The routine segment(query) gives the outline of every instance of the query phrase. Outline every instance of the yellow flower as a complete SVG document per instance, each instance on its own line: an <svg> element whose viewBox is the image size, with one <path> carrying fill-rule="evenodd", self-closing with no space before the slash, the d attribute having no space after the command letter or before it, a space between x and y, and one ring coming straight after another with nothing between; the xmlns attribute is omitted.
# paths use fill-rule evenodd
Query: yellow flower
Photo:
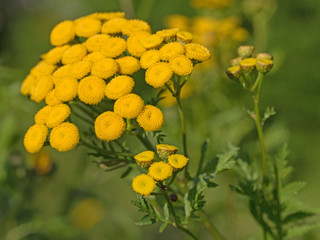
<svg viewBox="0 0 320 240"><path fill-rule="evenodd" d="M127 40L127 49L128 51L132 56L139 57L146 51L146 48L142 46L142 41L147 38L151 34L148 32L139 32L132 34Z"/></svg>
<svg viewBox="0 0 320 240"><path fill-rule="evenodd" d="M160 158L165 159L169 158L167 157L169 156L176 153L178 150L178 148L174 146L166 144L159 144L157 145L156 146L157 152Z"/></svg>
<svg viewBox="0 0 320 240"><path fill-rule="evenodd" d="M65 44L69 42L74 39L75 35L74 25L73 21L72 21L67 20L60 23L54 27L50 34L50 41L52 45L56 46L60 46Z"/></svg>
<svg viewBox="0 0 320 240"><path fill-rule="evenodd" d="M194 43L190 43L185 45L186 51L186 56L191 59L193 59L199 61L204 61L210 59L211 55L208 49L202 45Z"/></svg>
<svg viewBox="0 0 320 240"><path fill-rule="evenodd" d="M62 103L62 101L57 98L55 94L55 89L53 89L46 95L45 99L45 103L48 105L52 105L50 106L56 105Z"/></svg>
<svg viewBox="0 0 320 240"><path fill-rule="evenodd" d="M256 58L247 58L240 61L240 68L244 71L249 73L255 69L256 65Z"/></svg>
<svg viewBox="0 0 320 240"><path fill-rule="evenodd" d="M123 12L108 12L98 13L99 12L88 15L102 20L110 20L116 18L125 18L125 13Z"/></svg>
<svg viewBox="0 0 320 240"><path fill-rule="evenodd" d="M142 174L135 177L132 182L132 187L135 192L141 195L147 196L151 194L154 190L156 185L156 183L153 179L153 178L145 174Z"/></svg>
<svg viewBox="0 0 320 240"><path fill-rule="evenodd" d="M193 35L191 33L184 31L180 31L175 35L177 36L177 40L182 43L184 44L187 43L191 43L193 39Z"/></svg>
<svg viewBox="0 0 320 240"><path fill-rule="evenodd" d="M139 115L137 118L137 121L142 128L146 131L155 131L161 128L164 122L164 116L161 110L158 108L154 106L150 105L146 105L143 110Z"/></svg>
<svg viewBox="0 0 320 240"><path fill-rule="evenodd" d="M134 80L131 77L123 75L124 76L118 76L112 79L107 85L105 90L105 94L107 98L115 100L118 98L128 94L131 93L132 90L135 84Z"/></svg>
<svg viewBox="0 0 320 240"><path fill-rule="evenodd" d="M81 18L76 20L75 23L75 32L77 36L82 37L90 37L100 32L101 26L101 22L99 19L92 17L83 17Z"/></svg>
<svg viewBox="0 0 320 240"><path fill-rule="evenodd" d="M193 64L191 60L184 55L179 55L181 56L176 57L171 60L170 59L170 64L173 70L177 75L182 76L186 76L191 74L193 70Z"/></svg>
<svg viewBox="0 0 320 240"><path fill-rule="evenodd" d="M101 51L102 48L105 43L106 45L107 40L111 37L109 35L105 34L97 34L92 36L85 41L84 44L87 48L89 52L97 52Z"/></svg>
<svg viewBox="0 0 320 240"><path fill-rule="evenodd" d="M81 60L86 56L87 52L87 51L86 47L82 44L76 44L72 46L66 51L65 52L62 57L62 63L66 65L67 64L71 64Z"/></svg>
<svg viewBox="0 0 320 240"><path fill-rule="evenodd" d="M108 21L103 24L101 30L102 33L113 34L120 34L122 33L122 29L125 24L126 24L127 20L123 18L115 18L113 19Z"/></svg>
<svg viewBox="0 0 320 240"><path fill-rule="evenodd" d="M34 153L39 152L42 147L43 147L44 143L46 140L48 132L48 128L45 125L41 124L35 124L28 129L24 137L24 145L26 150L30 153Z"/></svg>
<svg viewBox="0 0 320 240"><path fill-rule="evenodd" d="M97 61L103 59L101 58L105 58L104 55L100 52L93 52L91 53L86 56L85 56L83 60L85 61L89 61L93 63Z"/></svg>
<svg viewBox="0 0 320 240"><path fill-rule="evenodd" d="M168 63L160 62L151 66L146 72L145 80L147 83L155 88L163 87L165 84L166 83L171 79L173 72L169 64Z"/></svg>
<svg viewBox="0 0 320 240"><path fill-rule="evenodd" d="M53 79L49 74L48 76L44 76L39 79L35 87L34 91L31 96L31 99L37 102L40 102L45 99L46 95L52 90L53 86Z"/></svg>
<svg viewBox="0 0 320 240"><path fill-rule="evenodd" d="M56 47L50 50L45 56L44 60L49 64L58 64L61 60L62 57L66 50L70 48L70 45L66 45L62 46Z"/></svg>
<svg viewBox="0 0 320 240"><path fill-rule="evenodd" d="M92 62L83 60L81 61L79 61L71 65L70 71L70 75L73 77L77 79L80 79L84 77L90 73L92 65Z"/></svg>
<svg viewBox="0 0 320 240"><path fill-rule="evenodd" d="M77 79L69 77L65 77L67 78L63 78L57 82L56 81L55 90L55 94L57 98L58 99L64 102L69 101L70 101L76 97L78 89L78 83Z"/></svg>
<svg viewBox="0 0 320 240"><path fill-rule="evenodd" d="M151 30L150 25L146 22L141 20L135 19L130 19L132 20L127 20L126 24L124 26L123 24L122 33L125 35L129 36L133 34L133 33L140 32L151 32Z"/></svg>
<svg viewBox="0 0 320 240"><path fill-rule="evenodd" d="M38 77L50 75L55 70L57 66L55 65L49 64L44 61L40 61L39 63L30 70L30 72L33 76Z"/></svg>
<svg viewBox="0 0 320 240"><path fill-rule="evenodd" d="M122 74L131 75L136 72L140 69L140 63L138 59L134 57L130 56L127 56L123 57L116 59L116 61L119 65L119 73Z"/></svg>
<svg viewBox="0 0 320 240"><path fill-rule="evenodd" d="M147 49L155 48L159 46L160 46L160 45L163 41L163 37L159 35L155 34L154 34L152 35L151 35L142 41L142 45Z"/></svg>
<svg viewBox="0 0 320 240"><path fill-rule="evenodd" d="M156 34L161 36L166 41L170 41L175 39L175 36L176 34L179 30L179 28L173 28L171 29L166 29L159 31L156 32Z"/></svg>
<svg viewBox="0 0 320 240"><path fill-rule="evenodd" d="M152 50L147 51L141 56L140 61L141 67L145 69L149 68L151 66L156 63L160 61L160 55L159 50L156 50L154 49Z"/></svg>
<svg viewBox="0 0 320 240"><path fill-rule="evenodd" d="M115 74L116 74L119 68L119 66L117 62L114 59L110 58L103 58L93 63L91 71L91 75L97 77L106 79L111 77Z"/></svg>
<svg viewBox="0 0 320 240"><path fill-rule="evenodd" d="M115 58L121 55L126 49L126 42L124 39L117 37L110 37L102 47L101 50L102 54L106 57L113 58Z"/></svg>
<svg viewBox="0 0 320 240"><path fill-rule="evenodd" d="M31 94L31 93L34 89L36 85L37 81L37 80L34 76L33 77L30 73L24 80L22 83L20 90L21 94L26 95Z"/></svg>
<svg viewBox="0 0 320 240"><path fill-rule="evenodd" d="M168 157L168 162L172 167L174 171L179 171L183 169L187 164L189 159L184 156L185 155L177 154L173 154Z"/></svg>
<svg viewBox="0 0 320 240"><path fill-rule="evenodd" d="M54 81L55 85L58 80L59 79L66 77L71 77L70 73L71 69L71 64L69 65L64 65L60 67L52 74L54 78Z"/></svg>
<svg viewBox="0 0 320 240"><path fill-rule="evenodd" d="M142 152L134 156L134 158L139 166L143 168L146 168L150 166L154 159L154 157L155 153L151 151L146 151Z"/></svg>
<svg viewBox="0 0 320 240"><path fill-rule="evenodd" d="M148 175L152 177L154 180L158 181L162 181L168 178L172 175L172 169L171 165L168 164L164 162L160 161L161 162L156 162L152 164L149 168L149 170Z"/></svg>
<svg viewBox="0 0 320 240"><path fill-rule="evenodd" d="M34 118L36 124L45 124L48 116L49 116L50 113L52 109L52 107L47 105L48 106L45 106L39 110L36 114Z"/></svg>
<svg viewBox="0 0 320 240"><path fill-rule="evenodd" d="M180 55L182 55L186 52L185 51L184 45L178 42L172 42L163 46L160 50L160 56L162 60L167 60L167 61L171 59Z"/></svg>
<svg viewBox="0 0 320 240"><path fill-rule="evenodd" d="M78 96L81 101L87 104L97 104L101 102L105 95L104 92L105 92L106 84L104 80L100 78L93 76L89 76L87 77L82 79L79 84L78 89Z"/></svg>
<svg viewBox="0 0 320 240"><path fill-rule="evenodd" d="M68 105L64 104L60 104L53 106L47 116L46 120L46 124L49 128L53 128L57 126L67 119L70 116L71 112L70 108Z"/></svg>
<svg viewBox="0 0 320 240"><path fill-rule="evenodd" d="M50 134L50 143L51 147L61 152L69 151L70 150L74 148L78 143L80 139L79 130L74 124L67 122L65 122L53 128Z"/></svg>
<svg viewBox="0 0 320 240"><path fill-rule="evenodd" d="M125 118L130 119L135 118L140 114L143 109L144 105L144 102L142 98L136 94L131 93L133 94L128 94L117 99L114 105L114 112Z"/></svg>
<svg viewBox="0 0 320 240"><path fill-rule="evenodd" d="M108 141L112 141L118 139L126 129L126 124L123 118L119 115L111 111L107 111L99 115L96 119L94 124L95 132L96 136L101 140Z"/></svg>

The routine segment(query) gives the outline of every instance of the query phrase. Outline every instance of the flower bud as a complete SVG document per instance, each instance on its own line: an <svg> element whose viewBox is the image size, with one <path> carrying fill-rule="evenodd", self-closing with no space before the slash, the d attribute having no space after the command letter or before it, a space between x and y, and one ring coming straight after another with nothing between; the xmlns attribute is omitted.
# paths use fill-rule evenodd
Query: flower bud
<svg viewBox="0 0 320 240"><path fill-rule="evenodd" d="M178 150L178 148L174 146L165 144L159 144L155 147L157 148L157 152L160 158L166 160L170 155L175 154Z"/></svg>
<svg viewBox="0 0 320 240"><path fill-rule="evenodd" d="M238 58L231 59L230 63L231 63L232 66L235 66L240 65L240 61L244 59L241 57L236 57Z"/></svg>
<svg viewBox="0 0 320 240"><path fill-rule="evenodd" d="M178 200L178 196L174 193L171 193L173 194L169 194L171 195L169 196L171 201L174 202L176 202Z"/></svg>
<svg viewBox="0 0 320 240"><path fill-rule="evenodd" d="M268 59L259 59L258 61L257 59L256 67L259 72L263 73L267 73L272 70L273 65L273 61Z"/></svg>
<svg viewBox="0 0 320 240"><path fill-rule="evenodd" d="M254 69L256 65L256 61L257 62L255 58L247 58L240 61L240 66L242 70L246 73L251 73Z"/></svg>
<svg viewBox="0 0 320 240"><path fill-rule="evenodd" d="M241 71L240 66L232 66L234 67L229 67L226 71L226 73L231 80L238 80L241 74Z"/></svg>
<svg viewBox="0 0 320 240"><path fill-rule="evenodd" d="M134 156L134 158L139 166L143 168L147 168L151 165L154 160L154 157L155 153L151 151L144 151Z"/></svg>
<svg viewBox="0 0 320 240"><path fill-rule="evenodd" d="M182 44L191 43L193 39L193 35L191 33L184 31L179 31L176 35L178 41L182 43Z"/></svg>
<svg viewBox="0 0 320 240"><path fill-rule="evenodd" d="M264 59L273 60L273 56L267 53L258 53L257 55L256 53L256 58L257 60Z"/></svg>
<svg viewBox="0 0 320 240"><path fill-rule="evenodd" d="M254 51L254 47L252 46L239 46L238 49L238 53L240 57L246 58L251 57Z"/></svg>

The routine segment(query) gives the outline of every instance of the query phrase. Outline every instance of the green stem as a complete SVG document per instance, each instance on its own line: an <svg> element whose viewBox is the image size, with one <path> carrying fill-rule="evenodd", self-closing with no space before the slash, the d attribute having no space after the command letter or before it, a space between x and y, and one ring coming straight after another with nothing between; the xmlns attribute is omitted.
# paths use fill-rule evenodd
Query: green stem
<svg viewBox="0 0 320 240"><path fill-rule="evenodd" d="M178 173L177 171L175 172L174 172L170 180L170 182L165 186L169 187L174 181Z"/></svg>
<svg viewBox="0 0 320 240"><path fill-rule="evenodd" d="M218 231L216 227L213 225L208 217L203 211L199 211L198 214L200 217L205 226L209 231L214 239L219 240L223 240L224 238Z"/></svg>
<svg viewBox="0 0 320 240"><path fill-rule="evenodd" d="M136 134L137 137L140 141L145 147L147 149L151 151L155 151L154 147L150 141L149 138L145 137L144 137L140 134Z"/></svg>

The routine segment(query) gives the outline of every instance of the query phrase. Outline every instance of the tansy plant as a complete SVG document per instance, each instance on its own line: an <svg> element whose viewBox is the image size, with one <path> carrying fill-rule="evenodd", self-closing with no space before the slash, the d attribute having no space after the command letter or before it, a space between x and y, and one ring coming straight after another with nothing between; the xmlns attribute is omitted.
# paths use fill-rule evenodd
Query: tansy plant
<svg viewBox="0 0 320 240"><path fill-rule="evenodd" d="M201 217L213 236L221 237L202 210L204 204L203 195L205 188L217 186L212 180L217 173L229 168L233 165L232 155L220 155L215 163L205 163L204 156L208 142L204 143L198 170L194 176L190 175L188 169L189 156L187 149L186 123L181 100L181 90L192 72L195 65L209 59L211 55L208 49L201 44L193 43L193 34L177 29L165 29L152 34L148 22L136 19L126 19L123 12L113 12L109 13L96 13L73 20L66 20L55 26L50 33L50 42L54 47L41 56L40 62L33 67L21 86L21 93L37 103L45 102L45 106L36 113L34 118L35 124L28 129L24 138L24 146L29 153L38 153L46 144L61 152L69 151L79 145L87 148L90 156L95 157L97 165L107 172L127 166L121 177L125 177L134 169L138 172L132 180L132 187L139 199L132 202L146 215L138 222L138 226L161 222L160 233L170 224L195 239L198 239L188 228L189 219ZM160 130L165 120L165 116L157 104L163 99L162 94L167 89L176 100L181 123L183 151L179 153L177 147L164 143L164 135ZM136 81L143 81L159 91L148 103L139 94L133 93ZM140 80L137 71L144 72L144 78ZM133 139L134 137L142 144L140 148ZM139 151L144 146L145 151Z"/></svg>

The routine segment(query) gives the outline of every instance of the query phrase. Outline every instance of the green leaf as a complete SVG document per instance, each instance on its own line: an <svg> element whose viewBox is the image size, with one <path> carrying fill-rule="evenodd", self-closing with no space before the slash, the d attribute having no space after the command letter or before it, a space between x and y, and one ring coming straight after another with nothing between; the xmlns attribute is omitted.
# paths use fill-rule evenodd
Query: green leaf
<svg viewBox="0 0 320 240"><path fill-rule="evenodd" d="M185 221L187 225L188 219L191 215L192 211L192 205L190 200L189 199L189 192L191 191L187 192L184 196L184 205L185 217Z"/></svg>
<svg viewBox="0 0 320 240"><path fill-rule="evenodd" d="M262 122L266 122L270 117L276 114L275 108L273 107L267 107L266 111L265 112L263 117L262 118Z"/></svg>
<svg viewBox="0 0 320 240"><path fill-rule="evenodd" d="M199 162L198 169L196 175L197 178L202 172L202 168L204 161L205 157L205 153L206 153L208 147L209 139L207 139L203 142L201 150L201 154Z"/></svg>
<svg viewBox="0 0 320 240"><path fill-rule="evenodd" d="M287 202L285 201L290 201L291 198L295 195L304 187L306 183L301 181L296 181L291 183L290 183L283 187L280 194L281 194L281 197L282 201Z"/></svg>
<svg viewBox="0 0 320 240"><path fill-rule="evenodd" d="M218 155L218 163L215 172L215 174L217 174L223 171L228 170L233 168L236 162L236 158L238 155L239 148L229 143L228 150L226 151L222 154Z"/></svg>
<svg viewBox="0 0 320 240"><path fill-rule="evenodd" d="M283 223L286 224L300 220L302 220L306 218L311 217L315 215L316 214L312 212L302 211L299 211L292 213L288 215L283 219Z"/></svg>
<svg viewBox="0 0 320 240"><path fill-rule="evenodd" d="M168 222L163 222L165 223L162 223L159 229L159 233L161 233L165 230L168 225Z"/></svg>
<svg viewBox="0 0 320 240"><path fill-rule="evenodd" d="M207 184L208 188L213 188L218 186L218 184L214 182L208 181Z"/></svg>
<svg viewBox="0 0 320 240"><path fill-rule="evenodd" d="M139 222L134 223L139 226L142 226L154 224L156 221L157 220L149 215L146 215L142 217Z"/></svg>
<svg viewBox="0 0 320 240"><path fill-rule="evenodd" d="M294 237L301 236L305 234L311 230L315 228L316 228L320 227L320 223L315 223L311 224L308 224L297 226L292 227L287 230L286 240Z"/></svg>
<svg viewBox="0 0 320 240"><path fill-rule="evenodd" d="M275 161L278 172L280 178L284 178L292 171L292 167L286 165L288 164L287 157L289 153L287 146L287 144L284 144L282 148L278 150L278 151L275 157Z"/></svg>
<svg viewBox="0 0 320 240"><path fill-rule="evenodd" d="M131 171L133 168L132 167L128 167L122 174L120 177L121 179L126 177Z"/></svg>
<svg viewBox="0 0 320 240"><path fill-rule="evenodd" d="M167 223L169 220L169 210L168 205L166 202L163 208L164 214L164 216Z"/></svg>

